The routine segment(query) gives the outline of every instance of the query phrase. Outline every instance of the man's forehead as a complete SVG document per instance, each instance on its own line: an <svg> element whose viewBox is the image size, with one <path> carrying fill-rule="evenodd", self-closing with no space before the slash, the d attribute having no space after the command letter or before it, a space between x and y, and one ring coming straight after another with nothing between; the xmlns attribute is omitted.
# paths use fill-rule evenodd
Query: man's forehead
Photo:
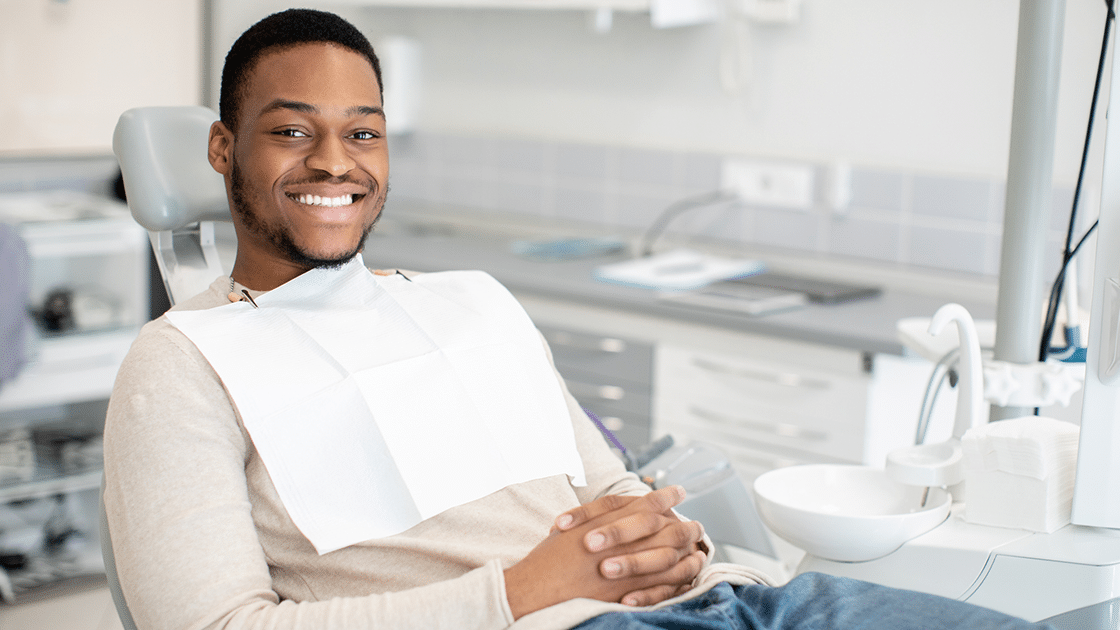
<svg viewBox="0 0 1120 630"><path fill-rule="evenodd" d="M365 56L351 49L325 42L314 42L266 50L248 70L244 83L245 93L244 105L250 105L249 112L258 114L271 103L278 100L315 104L346 95L361 98L362 102L353 105L381 107L380 87L372 65Z"/></svg>

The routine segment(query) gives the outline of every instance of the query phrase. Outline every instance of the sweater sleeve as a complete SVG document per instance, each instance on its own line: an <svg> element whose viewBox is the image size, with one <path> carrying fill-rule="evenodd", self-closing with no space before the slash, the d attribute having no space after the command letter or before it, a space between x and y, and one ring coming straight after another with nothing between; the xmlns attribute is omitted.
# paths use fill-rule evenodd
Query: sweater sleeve
<svg viewBox="0 0 1120 630"><path fill-rule="evenodd" d="M164 322L156 321L140 334L119 372L110 403L105 430L105 502L120 581L131 612L138 625L147 629L180 629L465 628L503 628L512 623L500 563L495 559L457 578L399 592L311 602L281 601L273 589L268 562L257 536L249 499L245 468L250 446L219 378L188 340Z"/></svg>

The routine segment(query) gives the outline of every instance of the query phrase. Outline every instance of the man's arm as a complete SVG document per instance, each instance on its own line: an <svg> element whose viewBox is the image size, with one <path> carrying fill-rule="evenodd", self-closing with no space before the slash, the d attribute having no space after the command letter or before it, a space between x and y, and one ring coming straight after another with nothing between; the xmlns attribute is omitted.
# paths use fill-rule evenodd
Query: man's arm
<svg viewBox="0 0 1120 630"><path fill-rule="evenodd" d="M231 630L266 627L282 630L337 628L440 628L497 630L509 625L500 560L494 559L456 577L392 593L345 597L326 596L322 601L286 601L277 594L269 567L275 559L267 557L260 541L246 487L246 459L250 444L245 440L220 382L198 352L189 352L189 341L177 346L166 339L181 336L175 331L154 336L142 333L121 370L106 424L106 502L120 577L134 619L145 629L221 628ZM265 527L285 526L269 520Z"/></svg>

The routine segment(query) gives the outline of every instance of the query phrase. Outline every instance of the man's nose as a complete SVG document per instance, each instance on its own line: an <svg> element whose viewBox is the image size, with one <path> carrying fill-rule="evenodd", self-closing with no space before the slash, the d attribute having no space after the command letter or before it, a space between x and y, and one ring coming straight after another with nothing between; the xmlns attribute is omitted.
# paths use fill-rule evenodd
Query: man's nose
<svg viewBox="0 0 1120 630"><path fill-rule="evenodd" d="M325 137L318 142L305 162L308 168L328 172L332 177L337 177L349 172L355 167L356 163L349 154L343 140L339 138Z"/></svg>

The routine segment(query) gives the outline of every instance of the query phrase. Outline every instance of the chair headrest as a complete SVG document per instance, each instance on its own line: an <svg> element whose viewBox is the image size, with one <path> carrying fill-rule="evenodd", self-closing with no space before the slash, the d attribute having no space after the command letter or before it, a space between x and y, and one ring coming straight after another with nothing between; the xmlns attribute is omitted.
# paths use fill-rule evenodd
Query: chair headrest
<svg viewBox="0 0 1120 630"><path fill-rule="evenodd" d="M127 110L121 115L114 133L113 148L121 168L128 204L135 220L150 231L172 230L203 220L231 220L223 176L213 170L207 158L209 127L219 116L207 107L181 107L146 107Z"/></svg>

